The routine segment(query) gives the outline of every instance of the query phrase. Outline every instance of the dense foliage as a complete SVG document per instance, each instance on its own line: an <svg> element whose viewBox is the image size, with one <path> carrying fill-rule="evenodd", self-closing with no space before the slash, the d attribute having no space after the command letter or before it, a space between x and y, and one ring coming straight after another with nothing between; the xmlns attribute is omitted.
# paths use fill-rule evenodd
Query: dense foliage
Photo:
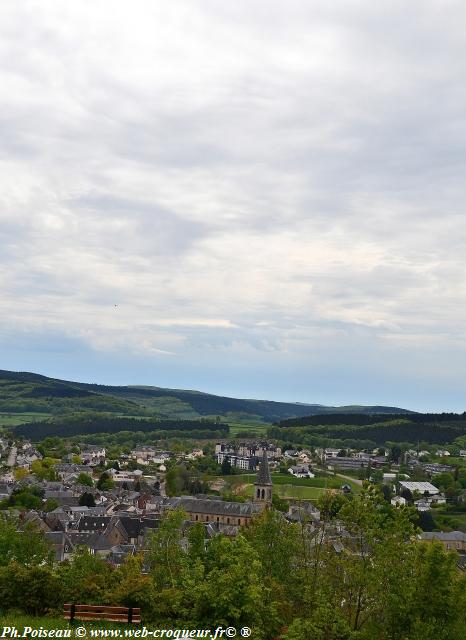
<svg viewBox="0 0 466 640"><path fill-rule="evenodd" d="M187 432L202 431L210 437L227 437L229 430L228 425L205 420L173 420L126 418L122 417L118 418L95 414L91 416L84 415L50 421L45 421L22 424L15 427L13 431L16 437L27 437L35 441L54 436L69 437L84 434L115 434L123 431L148 433L157 433L157 437L162 438L168 432L172 435L183 434Z"/></svg>
<svg viewBox="0 0 466 640"><path fill-rule="evenodd" d="M388 415L340 414L304 417L282 421L268 430L268 437L291 443L315 446L361 447L370 448L392 442L417 444L419 442L441 444L449 443L466 435L466 414L417 414Z"/></svg>

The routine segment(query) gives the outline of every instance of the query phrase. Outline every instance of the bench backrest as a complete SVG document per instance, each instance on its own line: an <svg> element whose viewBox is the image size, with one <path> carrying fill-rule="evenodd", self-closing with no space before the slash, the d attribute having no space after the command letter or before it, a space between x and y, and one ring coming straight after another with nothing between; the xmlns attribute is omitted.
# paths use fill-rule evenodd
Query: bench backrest
<svg viewBox="0 0 466 640"><path fill-rule="evenodd" d="M139 624L141 621L140 612L140 608L132 607L123 607L99 605L64 604L64 618L71 622L75 619L84 620L101 620L125 623L135 623Z"/></svg>

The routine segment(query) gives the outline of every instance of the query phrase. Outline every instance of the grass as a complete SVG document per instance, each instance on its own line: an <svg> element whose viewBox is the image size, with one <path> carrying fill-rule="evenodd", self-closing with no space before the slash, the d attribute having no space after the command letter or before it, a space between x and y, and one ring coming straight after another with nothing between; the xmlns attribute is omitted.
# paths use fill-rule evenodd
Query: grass
<svg viewBox="0 0 466 640"><path fill-rule="evenodd" d="M292 498L300 500L316 500L329 489L318 487L310 487L280 484L274 487L274 493L283 498ZM253 497L254 493L254 488L252 484L248 484L241 493L247 497Z"/></svg>
<svg viewBox="0 0 466 640"><path fill-rule="evenodd" d="M431 513L435 523L441 530L457 530L466 532L466 512L460 509L456 510L451 507L447 509L443 505L432 509Z"/></svg>
<svg viewBox="0 0 466 640"><path fill-rule="evenodd" d="M262 436L266 434L266 432L270 425L266 424L252 423L254 424L231 422L227 421L229 425L230 429L230 433L231 437L236 437L238 433L247 432L255 436Z"/></svg>
<svg viewBox="0 0 466 640"><path fill-rule="evenodd" d="M63 618L58 616L35 616L27 615L13 611L9 612L0 612L0 629L6 626L15 627L18 631L18 636L21 637L25 627L29 627L35 630L42 628L47 630L56 629L67 629L71 628L69 622ZM100 620L93 622L76 621L73 626L75 627L80 626L87 629L92 628L114 629L119 628L127 628L131 625L121 625L114 623ZM71 632L71 638L75 637L74 632Z"/></svg>
<svg viewBox="0 0 466 640"><path fill-rule="evenodd" d="M302 478L295 478L289 474L272 473L271 476L275 493L281 497L312 500L316 499L326 491L333 489L338 489L344 484L350 484L355 494L360 491L360 486L337 477L329 476L322 476L308 479ZM253 497L253 485L256 478L256 474L241 474L232 476L221 476L217 477L226 481L232 490L236 486L245 485L240 493L247 497Z"/></svg>
<svg viewBox="0 0 466 640"><path fill-rule="evenodd" d="M50 418L52 414L48 413L22 412L24 413L0 412L0 426L9 427L30 422L37 421L41 421Z"/></svg>
<svg viewBox="0 0 466 640"><path fill-rule="evenodd" d="M285 485L320 488L340 488L344 484L353 484L351 482L338 477L330 476L318 476L314 478L298 478L294 477L290 474L272 473L271 475L272 481L274 485ZM231 480L235 484L248 483L253 484L256 478L256 474L238 474L240 475L226 476L218 476L225 480ZM354 487L355 489L359 489L358 485L354 484Z"/></svg>

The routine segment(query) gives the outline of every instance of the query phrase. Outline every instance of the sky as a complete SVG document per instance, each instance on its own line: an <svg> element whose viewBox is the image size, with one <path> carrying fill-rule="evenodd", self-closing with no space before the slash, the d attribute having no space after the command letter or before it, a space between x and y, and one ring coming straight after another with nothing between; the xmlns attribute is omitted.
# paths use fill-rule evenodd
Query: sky
<svg viewBox="0 0 466 640"><path fill-rule="evenodd" d="M219 0L121 1L3 0L0 4L0 368L35 372L67 379L110 384L141 384L202 390L223 395L328 404L386 404L418 410L466 411L466 4L451 0L379 1Z"/></svg>

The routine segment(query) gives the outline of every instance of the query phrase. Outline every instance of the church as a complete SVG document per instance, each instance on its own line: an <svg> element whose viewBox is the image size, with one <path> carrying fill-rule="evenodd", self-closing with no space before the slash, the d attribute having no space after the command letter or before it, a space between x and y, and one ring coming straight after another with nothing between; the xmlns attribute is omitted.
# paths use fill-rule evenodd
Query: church
<svg viewBox="0 0 466 640"><path fill-rule="evenodd" d="M167 509L182 509L187 514L187 519L193 522L199 522L215 525L219 531L228 535L237 535L239 527L247 525L251 519L272 503L272 483L267 455L264 450L254 486L254 499L245 503L225 501L216 498L212 499L206 497L200 498L193 496L184 496L169 498L158 498L159 506L161 512Z"/></svg>

